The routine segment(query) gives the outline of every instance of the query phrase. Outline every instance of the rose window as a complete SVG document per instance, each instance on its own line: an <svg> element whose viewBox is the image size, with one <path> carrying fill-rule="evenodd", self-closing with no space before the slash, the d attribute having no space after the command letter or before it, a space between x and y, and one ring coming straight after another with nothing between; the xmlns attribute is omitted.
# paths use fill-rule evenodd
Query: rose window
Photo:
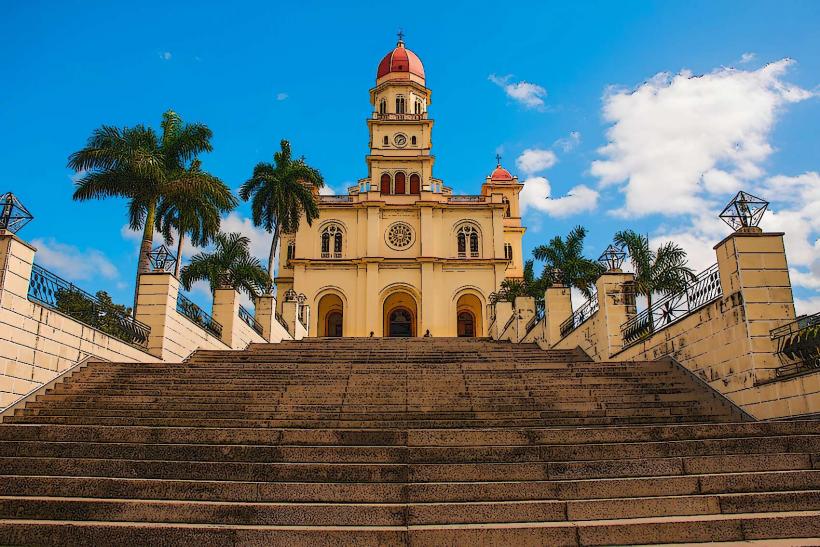
<svg viewBox="0 0 820 547"><path fill-rule="evenodd" d="M414 233L412 229L408 224L402 223L395 223L389 227L386 238L389 245L395 249L403 249L409 247L413 242Z"/></svg>

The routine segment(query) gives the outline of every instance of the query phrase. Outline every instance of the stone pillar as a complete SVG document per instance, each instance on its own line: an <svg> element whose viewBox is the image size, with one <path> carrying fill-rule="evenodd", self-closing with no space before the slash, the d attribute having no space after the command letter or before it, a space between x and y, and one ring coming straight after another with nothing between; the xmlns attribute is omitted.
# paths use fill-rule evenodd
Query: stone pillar
<svg viewBox="0 0 820 547"><path fill-rule="evenodd" d="M624 344L621 332L621 327L628 319L636 314L635 296L629 285L634 279L634 273L624 273L619 270L611 270L602 274L596 281L597 296L599 308L598 313L599 318L598 349L601 359L605 360L622 348Z"/></svg>
<svg viewBox="0 0 820 547"><path fill-rule="evenodd" d="M526 327L530 320L535 314L535 298L520 296L515 298L514 305L514 311L516 315L514 337L510 339L516 343L520 341L526 333Z"/></svg>
<svg viewBox="0 0 820 547"><path fill-rule="evenodd" d="M36 249L29 245L12 233L4 230L0 230L0 289L3 295L9 294L20 298L27 299L29 286Z"/></svg>
<svg viewBox="0 0 820 547"><path fill-rule="evenodd" d="M506 301L498 301L495 306L496 319L493 327L491 335L493 339L499 339L507 322L513 314L513 303Z"/></svg>
<svg viewBox="0 0 820 547"><path fill-rule="evenodd" d="M772 329L795 320L794 304L783 240L783 233L765 233L758 228L746 227L732 234L715 246L721 285L724 299L742 303L746 332L745 338L730 340L733 347L732 353L738 356L735 361L735 372L749 371L757 383L775 377L775 369L781 364L775 354L777 342L770 339L769 333Z"/></svg>
<svg viewBox="0 0 820 547"><path fill-rule="evenodd" d="M137 301L135 318L150 327L150 333L148 341L148 352L164 360L173 360L174 356L169 352L167 347L168 341L165 335L169 319L175 315L179 290L179 281L171 273L163 272L144 272L139 275Z"/></svg>
<svg viewBox="0 0 820 547"><path fill-rule="evenodd" d="M366 336L371 332L376 336L382 336L383 327L382 310L379 309L379 262L367 262L366 285L366 291L365 295L366 303L366 322L365 331L367 331Z"/></svg>
<svg viewBox="0 0 820 547"><path fill-rule="evenodd" d="M547 288L545 292L545 315L544 342L546 347L550 347L556 344L561 338L560 329L560 325L573 314L570 288L562 285L554 285Z"/></svg>
<svg viewBox="0 0 820 547"><path fill-rule="evenodd" d="M214 293L212 313L213 319L222 325L221 341L233 348L233 334L236 321L240 320L238 316L240 303L238 292L232 288L217 288Z"/></svg>
<svg viewBox="0 0 820 547"><path fill-rule="evenodd" d="M432 261L423 261L421 264L421 287L420 318L420 322L418 335L423 336L428 329L433 336L445 334L440 332L436 332L435 326L436 308L436 298L438 294L434 281L434 265Z"/></svg>
<svg viewBox="0 0 820 547"><path fill-rule="evenodd" d="M294 340L300 340L307 334L307 330L301 323L298 316L300 305L298 301L291 301L285 300L282 304L282 316L287 325L287 329Z"/></svg>
<svg viewBox="0 0 820 547"><path fill-rule="evenodd" d="M274 331L274 323L278 323L276 316L276 298L271 294L264 294L254 298L254 318L262 327L262 335L264 339L270 342L278 342L282 339L278 337L272 341L272 335Z"/></svg>

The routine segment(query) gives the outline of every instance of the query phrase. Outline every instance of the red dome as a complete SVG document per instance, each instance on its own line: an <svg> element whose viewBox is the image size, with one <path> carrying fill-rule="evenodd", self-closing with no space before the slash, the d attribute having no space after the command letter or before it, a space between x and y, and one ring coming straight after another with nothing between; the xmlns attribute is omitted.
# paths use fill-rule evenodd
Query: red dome
<svg viewBox="0 0 820 547"><path fill-rule="evenodd" d="M413 74L423 79L425 78L423 65L417 55L405 47L403 41L400 40L395 49L390 52L383 58L379 64L377 74L377 79L385 76L390 73L403 73Z"/></svg>
<svg viewBox="0 0 820 547"><path fill-rule="evenodd" d="M492 173L490 177L492 181L513 181L513 176L506 169L498 165L496 169Z"/></svg>

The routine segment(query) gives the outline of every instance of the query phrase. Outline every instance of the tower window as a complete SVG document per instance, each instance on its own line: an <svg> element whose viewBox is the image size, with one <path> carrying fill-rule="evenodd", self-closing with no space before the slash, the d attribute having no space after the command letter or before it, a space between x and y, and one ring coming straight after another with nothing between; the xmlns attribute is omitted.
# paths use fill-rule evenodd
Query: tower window
<svg viewBox="0 0 820 547"><path fill-rule="evenodd" d="M395 194L405 194L405 187L406 177L403 171L395 174L395 184L394 186Z"/></svg>
<svg viewBox="0 0 820 547"><path fill-rule="evenodd" d="M405 98L402 96L398 96L396 99L396 113L399 114L404 114L406 111L406 107Z"/></svg>
<svg viewBox="0 0 820 547"><path fill-rule="evenodd" d="M479 251L479 239L478 230L473 226L468 224L459 228L457 235L457 250L459 258L466 258L469 247L469 256L472 258L478 258L480 254Z"/></svg>
<svg viewBox="0 0 820 547"><path fill-rule="evenodd" d="M509 243L505 243L504 246L505 259L509 261L512 261L513 257L513 252L512 245Z"/></svg>
<svg viewBox="0 0 820 547"><path fill-rule="evenodd" d="M417 140L416 136L412 136L411 139L411 145L415 146L417 144Z"/></svg>
<svg viewBox="0 0 820 547"><path fill-rule="evenodd" d="M388 136L384 136L383 139L383 145L387 146L388 144L389 146L389 140Z"/></svg>
<svg viewBox="0 0 820 547"><path fill-rule="evenodd" d="M382 194L390 194L391 179L390 175L386 173L381 175L380 184L380 190Z"/></svg>
<svg viewBox="0 0 820 547"><path fill-rule="evenodd" d="M421 100L417 99L415 102L415 114L421 114L422 112L422 105Z"/></svg>
<svg viewBox="0 0 820 547"><path fill-rule="evenodd" d="M381 99L379 102L379 114L385 114L387 110L386 101L385 99Z"/></svg>
<svg viewBox="0 0 820 547"><path fill-rule="evenodd" d="M341 258L342 254L343 236L341 227L335 224L331 224L324 228L321 235L321 254L322 258Z"/></svg>
<svg viewBox="0 0 820 547"><path fill-rule="evenodd" d="M295 242L293 241L289 241L287 245L287 252L286 257L288 264L295 256Z"/></svg>
<svg viewBox="0 0 820 547"><path fill-rule="evenodd" d="M409 179L410 189L410 194L420 194L420 178L418 174L411 174Z"/></svg>
<svg viewBox="0 0 820 547"><path fill-rule="evenodd" d="M502 202L505 206L504 211L504 217L510 218L511 214L510 202L509 199L505 196L503 197L502 198Z"/></svg>

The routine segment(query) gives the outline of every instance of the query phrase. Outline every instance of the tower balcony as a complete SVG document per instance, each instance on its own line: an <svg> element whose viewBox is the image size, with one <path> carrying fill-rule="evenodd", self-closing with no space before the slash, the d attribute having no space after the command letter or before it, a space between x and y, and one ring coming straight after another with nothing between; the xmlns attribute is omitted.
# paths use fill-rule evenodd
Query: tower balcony
<svg viewBox="0 0 820 547"><path fill-rule="evenodd" d="M373 119L388 121L417 121L427 119L427 114L425 113L418 114L404 113L400 114L398 113L385 113L373 112Z"/></svg>

